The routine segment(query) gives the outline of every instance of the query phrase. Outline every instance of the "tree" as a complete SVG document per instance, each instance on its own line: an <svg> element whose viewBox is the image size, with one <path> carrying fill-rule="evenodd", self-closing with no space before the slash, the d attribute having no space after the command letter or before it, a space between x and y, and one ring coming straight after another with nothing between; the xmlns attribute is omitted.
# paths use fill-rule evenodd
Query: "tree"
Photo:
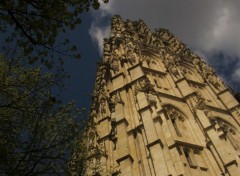
<svg viewBox="0 0 240 176"><path fill-rule="evenodd" d="M52 94L53 87L62 79L62 75L54 75L47 73L43 74L41 68L34 68L24 67L23 59L10 59L0 54L0 78L1 82L0 87L0 175L63 175L67 168L67 164L71 158L71 150L79 137L80 133L80 127L83 121L82 116L78 108L71 102L64 105Z"/></svg>
<svg viewBox="0 0 240 176"><path fill-rule="evenodd" d="M67 39L57 44L56 40L58 35L65 32L69 29L73 29L81 22L80 15L82 13L85 11L89 11L90 8L98 9L100 5L99 0L46 0L0 0L0 32L9 34L9 30L13 32L6 39L7 42L16 42L17 46L21 47L22 51L28 58L30 63L33 63L39 60L50 68L53 66L53 61L49 60L48 55L53 59L54 54L58 54L76 57L77 58L81 56L78 53L74 52L76 50L76 46L72 46L64 50L63 50L61 46L65 46L69 43ZM104 3L108 2L108 0L102 0Z"/></svg>
<svg viewBox="0 0 240 176"><path fill-rule="evenodd" d="M62 63L62 56L72 56L79 59L80 55L76 52L76 46L70 46L67 39L58 42L60 34L64 33L70 29L74 29L81 21L80 14L88 10L92 7L97 10L100 5L99 0L67 0L63 1L59 0L2 0L0 3L0 31L5 38L6 42L13 46L17 46L18 52L22 53L24 57L11 59L0 54L0 162L0 175L61 175L66 172L67 166L71 165L71 169L75 171L80 175L84 170L84 153L84 147L79 142L81 138L81 134L80 125L82 128L82 115L74 103L62 104L53 93L54 88L60 84L65 77L62 71L55 74L45 73L41 68L33 68L33 65L29 65L40 61L49 68L55 65L54 61L56 54L59 54L60 63ZM76 158L72 157L73 150L78 150ZM8 57L11 55L15 53L8 53ZM109 0L101 0L106 3ZM79 166L77 162L83 163Z"/></svg>
<svg viewBox="0 0 240 176"><path fill-rule="evenodd" d="M68 167L67 170L66 175L73 176L77 176L84 175L87 168L88 157L88 153L87 140L86 132L87 128L86 128L80 136L74 140L74 142L72 146L71 158L68 163Z"/></svg>

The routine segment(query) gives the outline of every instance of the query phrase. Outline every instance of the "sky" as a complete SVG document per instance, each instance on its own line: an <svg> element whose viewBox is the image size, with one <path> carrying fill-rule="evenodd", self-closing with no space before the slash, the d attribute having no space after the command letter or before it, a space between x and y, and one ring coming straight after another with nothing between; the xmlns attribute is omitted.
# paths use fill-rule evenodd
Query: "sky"
<svg viewBox="0 0 240 176"><path fill-rule="evenodd" d="M101 60L103 38L109 37L111 20L112 16L116 14L120 15L124 20L129 19L133 21L142 19L153 32L155 28L166 28L190 48L194 52L203 58L206 62L214 67L217 72L225 82L236 90L240 90L238 86L240 82L240 1L236 0L203 0L199 1L187 0L109 0L109 4L102 4L99 10L84 14L82 15L83 23L70 34L70 40L77 45L82 55L81 61L70 60L65 63L65 67L71 78L66 81L68 88L62 95L65 100L75 99L80 107L84 107L89 108L91 103L91 98L87 95L92 93L95 79L96 63Z"/></svg>

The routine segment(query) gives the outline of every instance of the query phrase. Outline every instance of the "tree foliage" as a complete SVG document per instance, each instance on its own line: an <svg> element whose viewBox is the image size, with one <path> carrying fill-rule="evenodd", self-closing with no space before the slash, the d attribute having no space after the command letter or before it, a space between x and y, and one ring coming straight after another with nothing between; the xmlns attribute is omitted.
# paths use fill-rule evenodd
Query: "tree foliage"
<svg viewBox="0 0 240 176"><path fill-rule="evenodd" d="M77 176L84 175L85 171L86 171L88 158L87 153L88 152L86 140L85 142L83 139L87 140L86 139L86 131L83 131L83 132L79 137L74 140L74 142L72 146L72 152L71 158L68 163L68 167L67 170L66 175L73 176Z"/></svg>
<svg viewBox="0 0 240 176"><path fill-rule="evenodd" d="M0 87L0 175L62 175L67 170L67 164L71 158L71 150L76 142L77 137L79 137L80 131L81 114L78 108L71 102L63 106L60 101L51 93L53 86L62 79L61 75L59 76L47 73L43 74L40 68L34 68L24 67L23 64L22 59L8 59L1 55L0 58L0 78L1 82Z"/></svg>
<svg viewBox="0 0 240 176"><path fill-rule="evenodd" d="M17 51L23 54L23 58L15 57L14 60L0 54L0 161L0 175L59 175L75 173L79 175L84 171L84 157L85 149L81 142L80 127L82 124L82 115L74 103L62 104L52 92L54 88L60 84L65 77L63 72L55 74L46 73L40 68L34 68L32 64L37 62L41 62L50 68L55 65L54 60L58 55L61 63L63 62L62 57L72 57L79 58L80 56L76 51L76 46L70 46L68 39L63 39L59 36L76 27L81 21L81 13L88 11L91 8L98 9L100 5L99 0L25 0L0 0L0 32L5 41L4 46L2 51L9 51L9 47L17 46ZM7 54L15 56L15 52ZM101 0L106 3L109 0Z"/></svg>
<svg viewBox="0 0 240 176"><path fill-rule="evenodd" d="M98 9L100 5L99 0L28 0L0 0L0 32L9 34L9 30L13 32L6 39L7 42L16 42L17 46L21 47L22 51L24 52L25 56L28 56L29 62L33 63L40 59L40 61L48 66L49 68L53 66L52 62L47 56L53 57L56 53L58 54L76 57L77 58L81 56L76 52L76 46L71 46L66 47L69 41L66 39L57 44L56 40L58 35L65 32L69 29L74 29L81 21L80 14L85 11L89 11L90 8ZM108 0L101 0L104 2L108 2ZM61 47L64 46L65 50Z"/></svg>

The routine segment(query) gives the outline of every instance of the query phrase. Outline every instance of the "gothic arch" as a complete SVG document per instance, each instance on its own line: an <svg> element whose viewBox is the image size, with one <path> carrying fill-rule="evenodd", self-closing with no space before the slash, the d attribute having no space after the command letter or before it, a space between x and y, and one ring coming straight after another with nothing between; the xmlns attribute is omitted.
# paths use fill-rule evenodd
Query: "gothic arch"
<svg viewBox="0 0 240 176"><path fill-rule="evenodd" d="M202 81L202 78L198 75L200 74L196 72L196 69L194 69L193 65L188 63L182 62L180 62L180 64L183 68L183 73L188 79L192 80L196 80L196 77L198 81Z"/></svg>
<svg viewBox="0 0 240 176"><path fill-rule="evenodd" d="M170 120L173 126L177 136L183 139L185 140L183 141L193 141L195 142L196 140L195 135L191 132L193 131L191 127L190 120L189 122L189 117L182 111L178 108L172 105L168 104L166 105L164 105L163 108L165 109L165 113L168 119L169 120Z"/></svg>
<svg viewBox="0 0 240 176"><path fill-rule="evenodd" d="M237 128L233 127L235 126L231 124L231 123L227 121L222 118L218 117L216 117L214 122L212 123L215 123L219 126L218 131L222 132L221 138L225 140L225 141L230 143L233 147L235 150L240 151L240 133L237 129Z"/></svg>
<svg viewBox="0 0 240 176"><path fill-rule="evenodd" d="M227 115L222 115L213 111L212 110L213 118L213 122L214 120L218 121L222 121L228 124L233 128L237 130L239 128L235 121L232 117L233 116Z"/></svg>

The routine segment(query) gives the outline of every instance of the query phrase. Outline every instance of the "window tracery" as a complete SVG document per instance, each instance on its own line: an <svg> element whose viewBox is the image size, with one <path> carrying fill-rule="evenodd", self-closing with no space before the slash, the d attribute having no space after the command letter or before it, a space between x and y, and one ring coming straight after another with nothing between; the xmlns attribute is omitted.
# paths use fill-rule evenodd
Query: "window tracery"
<svg viewBox="0 0 240 176"><path fill-rule="evenodd" d="M182 140L185 143L193 144L197 144L196 136L195 135L191 126L190 120L188 118L184 113L177 108L174 107L170 105L165 105L164 108L167 118L167 119L171 121L172 127L174 129L176 138L174 139L178 140Z"/></svg>
<svg viewBox="0 0 240 176"><path fill-rule="evenodd" d="M184 124L185 120L185 119L181 113L176 109L172 107L168 106L166 107L165 108L167 115L170 119L172 123L174 128L177 135L177 136L182 137L184 133L184 129L185 131L187 127L185 125L187 124Z"/></svg>
<svg viewBox="0 0 240 176"><path fill-rule="evenodd" d="M233 146L235 150L240 150L240 134L232 125L227 122L224 121L220 119L216 119L217 123L220 127L220 129L221 129L223 133L222 137L227 141L229 141L232 146Z"/></svg>

